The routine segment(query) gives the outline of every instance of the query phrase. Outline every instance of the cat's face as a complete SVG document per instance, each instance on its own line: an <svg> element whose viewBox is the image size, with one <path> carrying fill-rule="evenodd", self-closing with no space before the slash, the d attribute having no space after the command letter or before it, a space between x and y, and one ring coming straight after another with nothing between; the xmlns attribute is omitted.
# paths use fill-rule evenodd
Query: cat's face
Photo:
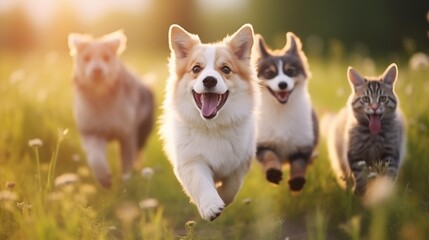
<svg viewBox="0 0 429 240"><path fill-rule="evenodd" d="M355 116L358 121L361 122L369 123L369 127L372 133L379 133L382 119L388 117L396 111L397 103L397 98L394 92L394 84L397 78L397 68L395 64L391 64L386 70L383 75L378 78L366 78L361 76L357 71L352 68L348 68L348 78L353 90L351 105Z"/></svg>

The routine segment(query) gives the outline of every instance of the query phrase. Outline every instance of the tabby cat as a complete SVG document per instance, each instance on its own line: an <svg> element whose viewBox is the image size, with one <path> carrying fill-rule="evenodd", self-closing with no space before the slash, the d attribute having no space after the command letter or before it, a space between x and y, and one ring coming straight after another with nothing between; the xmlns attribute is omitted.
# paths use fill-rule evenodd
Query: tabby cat
<svg viewBox="0 0 429 240"><path fill-rule="evenodd" d="M368 194L381 191L370 189L377 178L389 179L392 187L405 154L405 129L403 116L398 106L398 99L395 93L394 89L398 74L397 66L393 62L379 78L365 78L354 69L349 66L347 74L352 91L346 107L339 112L332 124L328 134L328 149L332 167L337 175L340 185L346 186L346 180L350 178L355 194L370 200Z"/></svg>

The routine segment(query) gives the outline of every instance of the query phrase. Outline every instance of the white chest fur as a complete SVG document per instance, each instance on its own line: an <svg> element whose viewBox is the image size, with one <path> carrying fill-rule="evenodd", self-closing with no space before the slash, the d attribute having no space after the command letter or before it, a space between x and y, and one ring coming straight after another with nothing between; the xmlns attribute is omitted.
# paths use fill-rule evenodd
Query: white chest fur
<svg viewBox="0 0 429 240"><path fill-rule="evenodd" d="M116 96L104 100L102 99L96 99L95 101L91 101L82 94L77 91L74 101L74 116L80 131L85 132L96 133L104 135L109 138L117 138L129 133L128 132L135 129L131 126L136 126L137 116L135 102L131 96L123 96L124 92L118 92Z"/></svg>
<svg viewBox="0 0 429 240"><path fill-rule="evenodd" d="M249 163L254 152L254 122L253 117L233 126L229 126L213 129L202 128L188 125L171 117L166 123L164 131L170 128L169 136L166 140L166 149L169 154L172 161L173 165L177 166L179 160L181 165L187 164L183 162L201 161L205 162L212 170L215 176L220 178L230 175L233 171L242 166Z"/></svg>
<svg viewBox="0 0 429 240"><path fill-rule="evenodd" d="M281 146L282 149L287 152L295 151L298 147L311 146L314 141L314 137L312 117L312 108L310 98L306 90L305 86L297 86L286 104L281 104L272 96L268 90L263 89L258 121L257 126L257 143L268 143L271 145Z"/></svg>

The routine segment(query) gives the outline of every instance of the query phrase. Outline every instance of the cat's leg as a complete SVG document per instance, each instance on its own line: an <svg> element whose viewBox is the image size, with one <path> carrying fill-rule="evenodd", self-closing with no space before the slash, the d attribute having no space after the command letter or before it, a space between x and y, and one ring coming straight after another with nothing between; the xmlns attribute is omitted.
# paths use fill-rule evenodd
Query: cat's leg
<svg viewBox="0 0 429 240"><path fill-rule="evenodd" d="M374 173L370 173L367 165L365 161L363 160L357 161L349 161L353 177L354 177L355 185L355 189L354 191L356 195L363 196L365 193L367 188L368 180L374 177L375 177Z"/></svg>
<svg viewBox="0 0 429 240"><path fill-rule="evenodd" d="M382 160L385 167L386 167L383 173L383 175L385 175L392 178L393 180L396 179L399 167L399 159L394 157L386 157Z"/></svg>
<svg viewBox="0 0 429 240"><path fill-rule="evenodd" d="M272 150L268 148L262 147L258 147L257 152L257 158L262 165L264 169L266 175L266 179L270 182L277 184L282 180L282 165L280 160L276 153Z"/></svg>

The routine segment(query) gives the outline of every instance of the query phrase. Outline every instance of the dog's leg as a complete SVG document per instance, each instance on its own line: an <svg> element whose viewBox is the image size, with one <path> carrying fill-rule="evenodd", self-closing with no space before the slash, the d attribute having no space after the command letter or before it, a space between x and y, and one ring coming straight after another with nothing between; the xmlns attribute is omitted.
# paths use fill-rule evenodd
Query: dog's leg
<svg viewBox="0 0 429 240"><path fill-rule="evenodd" d="M281 162L275 153L275 152L269 149L263 148L259 148L257 152L257 157L258 159L261 163L264 169L266 175L266 179L270 182L277 184L282 180L282 166Z"/></svg>
<svg viewBox="0 0 429 240"><path fill-rule="evenodd" d="M88 163L92 172L97 179L103 187L111 187L111 174L106 156L106 141L104 138L92 135L83 135L82 138L83 146L86 153Z"/></svg>
<svg viewBox="0 0 429 240"><path fill-rule="evenodd" d="M136 161L137 154L137 150L136 143L134 139L130 137L125 139L120 140L121 153L122 167L122 176L123 180L127 180L131 177L131 173L133 166L135 159Z"/></svg>
<svg viewBox="0 0 429 240"><path fill-rule="evenodd" d="M221 184L222 185L218 187L218 190L219 194L227 206L228 205L233 201L237 193L241 187L243 178L246 173L248 168L247 167L245 171L242 169L234 171L228 178L222 179Z"/></svg>
<svg viewBox="0 0 429 240"><path fill-rule="evenodd" d="M215 187L215 183L213 178L213 174L209 167L204 163L197 160L189 162L179 165L175 168L175 172L186 193L190 196L191 200L196 204L200 214L203 219L212 221L218 217L221 213L225 206L225 204L219 195Z"/></svg>
<svg viewBox="0 0 429 240"><path fill-rule="evenodd" d="M292 191L300 191L303 187L306 181L305 176L306 169L308 164L311 160L312 148L306 149L308 148L304 148L304 149L292 154L289 156L290 166L290 177L288 181L289 186Z"/></svg>

